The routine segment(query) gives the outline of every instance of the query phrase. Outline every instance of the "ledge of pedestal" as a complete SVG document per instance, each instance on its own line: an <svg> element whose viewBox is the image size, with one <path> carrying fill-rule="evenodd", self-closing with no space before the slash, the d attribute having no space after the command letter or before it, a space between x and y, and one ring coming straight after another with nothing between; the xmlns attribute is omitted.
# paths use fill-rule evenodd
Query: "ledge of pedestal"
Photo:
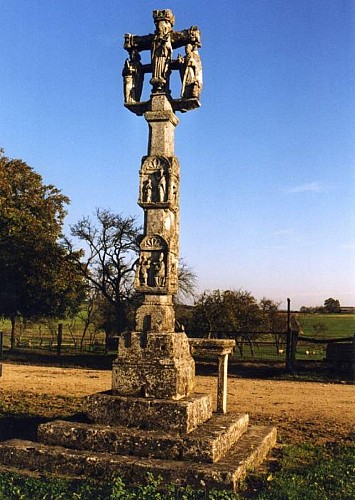
<svg viewBox="0 0 355 500"><path fill-rule="evenodd" d="M38 470L73 477L83 476L97 478L110 478L113 474L121 476L127 485L137 485L145 482L147 473L151 473L156 477L161 476L166 484L174 482L180 485L189 485L196 488L223 489L237 491L239 483L245 476L248 469L253 468L260 464L276 441L276 429L272 427L256 426L249 428L223 458L215 463L207 463L162 459L155 459L90 451L74 450L57 446L51 446L35 442L16 440L12 440L0 443L0 463L6 466L13 467L23 470Z"/></svg>
<svg viewBox="0 0 355 500"><path fill-rule="evenodd" d="M85 398L84 411L90 421L97 423L109 425L121 425L151 430L162 430L177 434L187 434L212 417L212 397L208 394L198 394L178 400L130 397L117 395L111 391L107 391L89 396Z"/></svg>
<svg viewBox="0 0 355 500"><path fill-rule="evenodd" d="M146 430L121 426L112 426L62 421L58 420L42 424L38 428L37 438L42 444L61 446L72 449L89 450L97 452L106 452L114 454L177 460L199 461L209 463L218 462L247 429L249 419L247 414L240 414L220 415L214 414L211 419L187 435L177 435L166 431Z"/></svg>

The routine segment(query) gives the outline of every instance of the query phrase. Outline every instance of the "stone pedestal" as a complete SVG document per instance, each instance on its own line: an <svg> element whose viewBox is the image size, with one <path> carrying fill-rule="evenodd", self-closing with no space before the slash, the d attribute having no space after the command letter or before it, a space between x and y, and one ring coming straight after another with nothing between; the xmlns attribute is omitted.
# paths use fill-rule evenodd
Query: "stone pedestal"
<svg viewBox="0 0 355 500"><path fill-rule="evenodd" d="M178 400L191 394L194 388L195 365L190 352L188 339L184 333L156 333L132 332L124 335L119 342L119 354L113 365L112 392L118 395Z"/></svg>

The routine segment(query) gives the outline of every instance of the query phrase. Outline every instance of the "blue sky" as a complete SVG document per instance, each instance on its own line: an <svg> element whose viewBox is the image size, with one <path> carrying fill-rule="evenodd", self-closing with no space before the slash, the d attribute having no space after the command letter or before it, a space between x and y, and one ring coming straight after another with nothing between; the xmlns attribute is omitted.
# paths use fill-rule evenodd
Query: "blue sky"
<svg viewBox="0 0 355 500"><path fill-rule="evenodd" d="M289 296L293 307L322 304L327 297L338 298L343 305L355 305L355 111L355 0L172 0L0 0L1 15L0 142L8 156L22 158L43 176L44 182L56 184L71 200L64 230L69 234L69 226L100 207L143 218L137 203L140 160L146 154L148 129L144 118L135 116L123 107L121 72L126 54L122 47L123 33L146 34L153 31L152 9L171 8L176 17L175 29L180 30L197 24L202 32L201 56L204 72L204 86L200 109L179 115L175 150L181 165L181 255L198 275L199 289L231 288L248 290L257 297L267 296L285 302ZM172 86L177 98L178 76ZM150 95L147 83L143 96Z"/></svg>

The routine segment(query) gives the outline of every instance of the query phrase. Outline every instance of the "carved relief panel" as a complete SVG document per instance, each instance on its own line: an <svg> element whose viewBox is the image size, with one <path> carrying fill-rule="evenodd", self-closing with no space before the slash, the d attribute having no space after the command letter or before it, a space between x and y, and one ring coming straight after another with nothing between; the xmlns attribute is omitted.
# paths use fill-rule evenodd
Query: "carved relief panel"
<svg viewBox="0 0 355 500"><path fill-rule="evenodd" d="M178 169L174 168L173 162L169 159L161 156L148 156L143 159L140 175L140 184L139 205L145 208L172 208L177 207L178 199Z"/></svg>
<svg viewBox="0 0 355 500"><path fill-rule="evenodd" d="M141 292L161 293L174 292L176 278L171 281L172 273L176 276L176 264L174 269L168 250L166 241L158 235L144 237L140 247L140 256L136 270L136 277L135 288ZM171 284L174 282L173 290L171 290Z"/></svg>

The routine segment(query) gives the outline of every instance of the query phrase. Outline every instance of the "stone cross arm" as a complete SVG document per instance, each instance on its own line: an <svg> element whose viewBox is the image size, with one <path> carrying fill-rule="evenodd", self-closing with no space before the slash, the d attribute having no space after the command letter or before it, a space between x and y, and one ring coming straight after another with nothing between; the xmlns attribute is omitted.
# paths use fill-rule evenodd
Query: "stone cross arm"
<svg viewBox="0 0 355 500"><path fill-rule="evenodd" d="M179 31L172 31L170 36L173 49L178 48L191 44L195 47L201 47L200 36L200 32L197 26L191 26L190 28L185 30ZM154 38L155 34L141 35L125 34L124 41L124 49L130 52L133 50L137 50L139 52L146 50L151 50L152 45Z"/></svg>

